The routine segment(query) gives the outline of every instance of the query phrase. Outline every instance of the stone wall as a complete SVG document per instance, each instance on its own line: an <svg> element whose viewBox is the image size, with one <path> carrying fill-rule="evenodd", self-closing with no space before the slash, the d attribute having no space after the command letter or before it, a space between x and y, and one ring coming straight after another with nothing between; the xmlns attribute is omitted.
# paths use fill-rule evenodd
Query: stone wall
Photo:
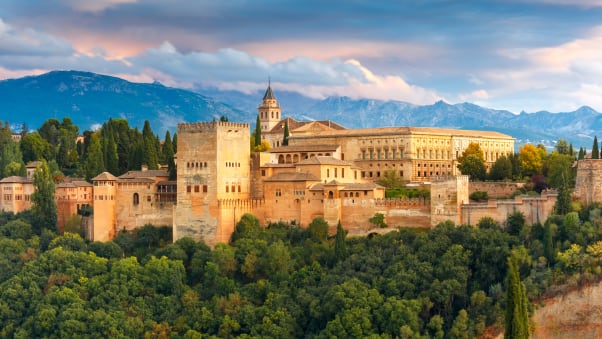
<svg viewBox="0 0 602 339"><path fill-rule="evenodd" d="M516 182L469 182L469 195L477 191L482 191L487 192L490 199L501 199L510 197L514 193L519 189L524 187L526 185L524 183Z"/></svg>
<svg viewBox="0 0 602 339"><path fill-rule="evenodd" d="M462 205L462 210L460 223L465 224L476 225L482 217L490 217L502 225L504 225L508 216L516 211L523 213L526 223L531 224L539 222L542 223L552 214L557 197L556 191L545 191L539 196L518 196L513 199L501 200L490 200L486 203L472 203Z"/></svg>
<svg viewBox="0 0 602 339"><path fill-rule="evenodd" d="M582 159L577 162L577 169L575 189L574 196L585 204L588 205L594 202L602 202L602 159Z"/></svg>

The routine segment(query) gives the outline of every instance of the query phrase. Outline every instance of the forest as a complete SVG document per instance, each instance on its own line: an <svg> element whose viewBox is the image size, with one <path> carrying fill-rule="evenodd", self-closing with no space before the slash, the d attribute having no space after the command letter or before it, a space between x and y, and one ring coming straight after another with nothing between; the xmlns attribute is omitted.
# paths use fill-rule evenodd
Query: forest
<svg viewBox="0 0 602 339"><path fill-rule="evenodd" d="M393 229L388 234L363 237L347 237L340 224L335 235L328 235L329 224L317 217L307 228L286 224L273 224L263 228L253 215L244 215L237 224L230 243L221 243L212 248L186 237L172 244L170 228L147 225L133 233L122 232L111 242L88 242L75 233L56 234L51 230L32 226L32 213L27 211L17 215L2 213L0 223L0 334L4 337L90 337L133 338L269 337L286 338L326 337L423 338L471 338L503 330L506 301L508 256L514 256L529 299L534 306L542 297L560 293L599 279L602 265L602 228L601 209L596 205L582 211L552 217L543 224L528 225L520 212L510 215L506 225L500 225L486 217L474 226L443 223L430 230Z"/></svg>
<svg viewBox="0 0 602 339"><path fill-rule="evenodd" d="M175 338L227 337L327 338L470 338L503 332L507 307L517 303L510 296L509 259L514 263L532 312L544 297L559 294L599 280L602 272L602 210L599 205L582 206L570 200L570 190L574 182L570 163L579 157L566 142L558 142L556 150L548 154L542 146L524 145L517 154L496 162L484 179L494 180L515 179L528 181L528 189L536 192L549 186L560 189L556 214L541 224L527 224L521 212L511 213L503 225L485 217L475 225L455 225L449 221L430 229L390 228L390 233L348 238L342 225L329 225L320 217L305 227L284 223L261 225L253 215L242 215L229 242L211 248L201 241L185 238L173 242L171 228L149 224L133 232L122 232L110 242L88 242L76 229L59 235L52 217L52 183L65 174L90 178L107 169L117 175L146 163L168 163L172 170L177 141L167 133L162 144L146 124L141 133L121 119L110 120L97 131L83 131L84 139L77 142L78 130L67 117L61 122L52 118L37 131L24 133L19 144L7 138L8 123L0 131L2 176L21 174L25 162L42 159L46 165L34 177L34 184L44 193L32 198L33 208L18 214L0 213L0 336L14 338L48 337ZM477 149L464 153L466 172L482 173L482 153Z"/></svg>

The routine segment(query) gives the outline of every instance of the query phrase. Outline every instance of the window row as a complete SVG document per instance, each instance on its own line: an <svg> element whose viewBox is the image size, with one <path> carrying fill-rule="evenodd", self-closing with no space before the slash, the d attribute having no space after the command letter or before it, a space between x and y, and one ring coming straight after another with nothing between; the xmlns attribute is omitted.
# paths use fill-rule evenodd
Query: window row
<svg viewBox="0 0 602 339"><path fill-rule="evenodd" d="M370 177L369 178L377 177L375 178L380 178L381 176L381 172L379 171L375 172L375 173L371 171L367 172L365 171L363 171L361 172L362 178ZM403 177L404 172L403 171L399 171L399 176L402 177Z"/></svg>
<svg viewBox="0 0 602 339"><path fill-rule="evenodd" d="M187 168L206 168L208 166L207 162L187 162Z"/></svg>
<svg viewBox="0 0 602 339"><path fill-rule="evenodd" d="M201 188L201 186L199 185L187 185L186 190L187 193L192 193L194 190L194 193L199 193ZM202 191L203 193L207 193L208 189L208 186L206 185L202 185Z"/></svg>
<svg viewBox="0 0 602 339"><path fill-rule="evenodd" d="M367 150L361 150L361 160L387 160L392 159L392 160L404 158L404 150L391 150L393 151L385 150L374 150L371 149Z"/></svg>
<svg viewBox="0 0 602 339"><path fill-rule="evenodd" d="M238 162L226 162L225 165L227 167L241 167L241 164Z"/></svg>

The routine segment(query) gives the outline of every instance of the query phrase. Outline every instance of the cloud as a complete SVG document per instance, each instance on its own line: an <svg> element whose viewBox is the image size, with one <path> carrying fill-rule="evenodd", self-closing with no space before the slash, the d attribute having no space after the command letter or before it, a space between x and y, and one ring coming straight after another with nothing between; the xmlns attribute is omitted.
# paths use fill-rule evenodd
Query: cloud
<svg viewBox="0 0 602 339"><path fill-rule="evenodd" d="M431 103L442 98L433 91L409 84L402 77L387 75L377 75L355 59L344 61L336 58L324 61L298 56L282 61L271 63L264 59L235 49L223 49L213 53L203 52L180 53L171 43L165 42L158 48L149 49L139 56L127 60L145 70L154 72L154 77L169 85L177 81L179 86L193 87L198 86L214 86L218 88L246 92L255 91L265 86L265 80L269 75L281 90L295 91L307 96L318 98L337 95L361 98L408 101L412 103Z"/></svg>
<svg viewBox="0 0 602 339"><path fill-rule="evenodd" d="M75 53L69 41L61 38L31 29L27 29L19 31L15 29L10 25L6 23L0 17L0 55L13 57L30 56L68 56Z"/></svg>
<svg viewBox="0 0 602 339"><path fill-rule="evenodd" d="M73 0L63 0L64 4L78 11L87 12L99 12L110 8L120 4L135 3L138 1L136 0L95 0L91 1Z"/></svg>

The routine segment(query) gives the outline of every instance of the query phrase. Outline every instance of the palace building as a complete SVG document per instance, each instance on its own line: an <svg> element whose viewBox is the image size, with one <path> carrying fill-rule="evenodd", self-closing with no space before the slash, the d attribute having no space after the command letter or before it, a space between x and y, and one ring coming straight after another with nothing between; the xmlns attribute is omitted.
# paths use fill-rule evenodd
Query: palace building
<svg viewBox="0 0 602 339"><path fill-rule="evenodd" d="M93 206L93 215L84 223L86 238L96 241L109 241L121 230L129 231L145 225L172 226L175 240L188 236L211 245L229 241L237 222L244 213L254 214L264 226L273 222L289 222L305 227L316 217L323 217L329 224L329 231L334 233L339 221L350 234L364 234L375 226L368 220L378 213L383 215L388 226L430 227L441 221L451 220L457 223L477 223L475 217L489 213L502 220L510 208L523 209L533 218L542 218L550 212L555 196L550 194L537 200L523 200L512 203L469 208L469 180L457 171L457 159L471 142L478 143L483 151L489 168L500 156L514 153L514 139L502 133L418 127L395 127L348 129L331 121L302 122L282 117L280 105L269 85L258 110L262 138L270 143L272 149L266 152L250 152L250 124L218 121L179 124L176 161L177 181L169 181L167 171L143 169L129 172L118 177L105 172L92 179L92 185L76 181L57 185L57 198L61 223L65 223L69 216L88 204ZM385 198L385 188L376 183L388 171L394 171L404 182L430 186L431 198L391 199ZM11 178L0 180L3 198L0 202L5 210L17 210L28 202L32 185L30 178ZM288 145L283 146L285 124L289 129Z"/></svg>

